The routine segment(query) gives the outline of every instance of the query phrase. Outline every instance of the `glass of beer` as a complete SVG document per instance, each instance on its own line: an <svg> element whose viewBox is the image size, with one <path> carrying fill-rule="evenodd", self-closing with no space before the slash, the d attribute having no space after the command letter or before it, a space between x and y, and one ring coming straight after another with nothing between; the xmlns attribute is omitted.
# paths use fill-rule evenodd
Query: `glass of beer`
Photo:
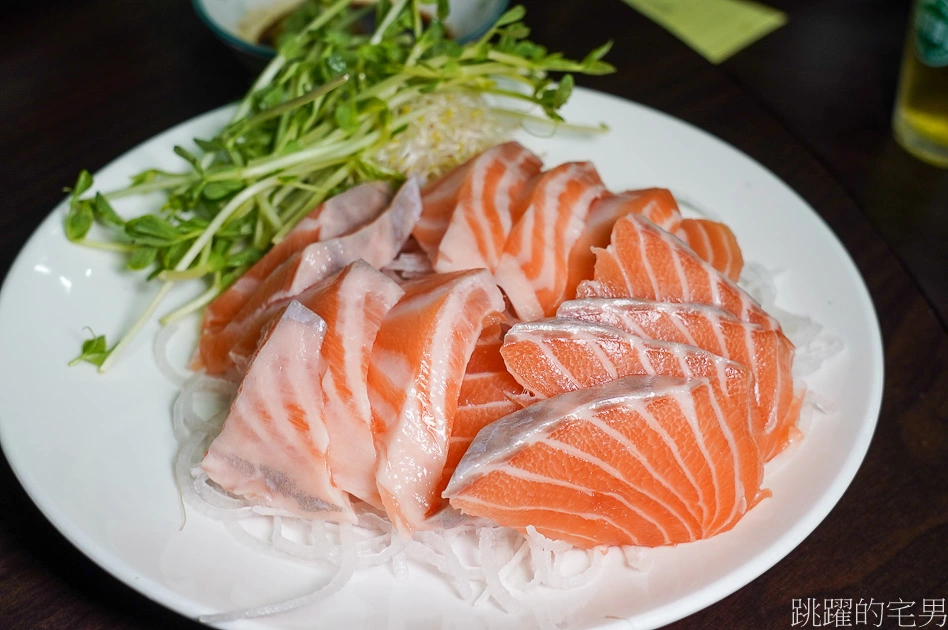
<svg viewBox="0 0 948 630"><path fill-rule="evenodd" d="M894 135L899 144L916 157L940 167L948 167L948 0L917 0L910 20L893 119Z"/></svg>

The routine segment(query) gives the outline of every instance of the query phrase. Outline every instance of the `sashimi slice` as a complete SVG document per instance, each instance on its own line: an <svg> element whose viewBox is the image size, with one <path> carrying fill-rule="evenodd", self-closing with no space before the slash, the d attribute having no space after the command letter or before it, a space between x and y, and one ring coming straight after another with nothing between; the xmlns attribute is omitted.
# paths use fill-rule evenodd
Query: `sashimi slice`
<svg viewBox="0 0 948 630"><path fill-rule="evenodd" d="M420 194L417 182L412 179L405 183L393 199L391 205L372 222L347 235L311 244L292 256L265 279L226 326L220 329L205 332L200 339L199 348L202 363L209 374L225 374L232 368L229 352L248 329L259 325L259 320L272 305L284 305L307 288L336 272L355 260L362 259L374 267L380 268L392 261L406 241L421 209Z"/></svg>
<svg viewBox="0 0 948 630"><path fill-rule="evenodd" d="M531 525L542 535L584 548L600 545L672 545L705 538L730 529L751 505L758 488L745 486L734 473L730 454L720 450L703 451L687 462L679 454L692 453L693 443L717 443L725 439L739 421L722 414L707 379L628 376L595 388L560 394L498 420L479 433L463 458L444 493L452 506L469 515L484 517L522 532ZM694 518L695 482L700 479L699 494L730 498L720 509L734 516L722 524L704 524ZM720 472L712 481L701 474L707 468Z"/></svg>
<svg viewBox="0 0 948 630"><path fill-rule="evenodd" d="M384 210L391 200L390 186L384 182L370 182L352 188L325 201L302 220L278 243L271 248L266 254L211 303L205 309L202 331L215 330L227 324L268 276L295 253L311 243L341 236L373 219Z"/></svg>
<svg viewBox="0 0 948 630"><path fill-rule="evenodd" d="M371 414L366 382L371 351L383 318L403 294L402 289L393 281L360 259L302 293L294 300L313 311L327 323L327 330L321 351L328 367L321 381L329 440L328 458L334 481L339 488L376 507L381 507L374 474L376 455L371 426ZM238 367L242 366L255 349L261 333L260 328L247 332L231 353ZM261 326L263 330L279 319L286 307L271 307L269 321Z"/></svg>
<svg viewBox="0 0 948 630"><path fill-rule="evenodd" d="M689 302L717 306L743 320L773 329L780 329L779 323L762 309L758 303L743 290L692 251L684 242L636 215L628 214L616 221L609 246L604 249L597 248L593 250L596 257L594 280L580 283L576 297L626 297L671 302Z"/></svg>
<svg viewBox="0 0 948 630"><path fill-rule="evenodd" d="M764 460L768 461L786 446L796 431L795 427L799 413L791 372L794 348L782 332L743 322L727 312L712 306L616 298L588 298L564 302L557 311L557 316L607 324L644 338L681 343L697 347L749 367L754 377L754 394L759 414L754 436Z"/></svg>
<svg viewBox="0 0 948 630"><path fill-rule="evenodd" d="M592 205L582 234L572 250L569 260L569 275L565 293L566 297L574 296L579 282L593 279L595 257L591 248L603 248L608 245L614 224L622 216L632 213L642 216L666 231L675 232L679 227L681 220L679 208L670 191L661 187L623 192L616 195L607 195L599 199Z"/></svg>
<svg viewBox="0 0 948 630"><path fill-rule="evenodd" d="M684 219L677 230L670 230L687 243L699 257L708 262L716 269L735 282L739 279L743 264L743 257L735 236L728 226L722 223L703 219Z"/></svg>
<svg viewBox="0 0 948 630"><path fill-rule="evenodd" d="M433 182L425 186L421 193L423 208L419 218L412 231L412 235L423 251L433 257L450 222L451 216L456 206L458 193L465 180L477 155L466 162L449 171Z"/></svg>
<svg viewBox="0 0 948 630"><path fill-rule="evenodd" d="M440 484L457 407L461 380L482 329L498 321L505 303L487 270L472 270L447 274L436 274L403 285L405 295L385 317L373 348L368 373L368 388L377 454L376 480L382 503L389 517L403 536L410 537L413 531L423 526L426 518L442 507Z"/></svg>
<svg viewBox="0 0 948 630"><path fill-rule="evenodd" d="M537 156L516 142L508 142L484 151L471 162L457 193L456 204L433 259L434 271L446 272L478 268L495 269L503 251L514 221L519 217L515 206L529 182L540 172L543 163Z"/></svg>
<svg viewBox="0 0 948 630"><path fill-rule="evenodd" d="M458 401L458 406L449 440L447 460L443 471L442 488L446 485L457 464L478 432L486 425L522 407L515 399L522 399L527 392L508 372L500 352L503 336L503 332L499 323L484 329L477 343L467 366L461 385Z"/></svg>
<svg viewBox="0 0 948 630"><path fill-rule="evenodd" d="M517 324L507 332L501 351L508 369L517 381L540 399L551 397L563 392L597 386L627 375L654 375L690 378L708 378L714 395L712 402L728 420L728 430L721 437L713 436L713 441L699 441L681 453L682 457L719 453L728 466L708 469L696 468L703 476L696 480L698 488L728 491L731 482L722 483L721 475L737 476L737 485L749 490L747 500L753 504L762 476L762 460L753 435L753 428L758 426L756 408L753 404L753 379L747 367L695 347L674 343L642 339L612 326L578 320L555 318ZM728 495L705 495L695 504L701 509L701 523L712 532L727 526L743 511L733 512L734 499Z"/></svg>
<svg viewBox="0 0 948 630"><path fill-rule="evenodd" d="M241 385L220 433L210 446L201 465L209 477L226 491L273 508L280 508L307 518L317 517L340 522L356 521L348 496L333 483L327 455L329 441L320 384L326 365L320 353L327 326L322 319L298 303L291 303L256 355Z"/></svg>
<svg viewBox="0 0 948 630"><path fill-rule="evenodd" d="M567 296L570 254L583 231L590 206L600 197L607 193L594 167L588 162L563 164L541 174L530 188L529 204L512 229L495 272L498 284L504 291L518 317L523 320L537 319L555 312L556 308Z"/></svg>

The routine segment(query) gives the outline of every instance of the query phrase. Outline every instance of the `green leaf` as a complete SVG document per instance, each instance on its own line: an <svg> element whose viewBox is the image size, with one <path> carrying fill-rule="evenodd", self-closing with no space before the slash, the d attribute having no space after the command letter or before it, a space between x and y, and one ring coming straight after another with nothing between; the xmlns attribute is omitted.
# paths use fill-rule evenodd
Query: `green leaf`
<svg viewBox="0 0 948 630"><path fill-rule="evenodd" d="M526 9L522 5L518 5L510 9L500 16L494 26L494 28L499 28L522 20L526 14Z"/></svg>
<svg viewBox="0 0 948 630"><path fill-rule="evenodd" d="M209 182L204 186L202 194L206 199L214 201L222 199L244 188L243 182L233 180L227 181L219 181Z"/></svg>
<svg viewBox="0 0 948 630"><path fill-rule="evenodd" d="M602 45L591 51L585 56L581 62L583 66L590 66L604 57L611 49L614 43L610 40Z"/></svg>
<svg viewBox="0 0 948 630"><path fill-rule="evenodd" d="M603 61L597 61L582 69L584 73L591 75L596 76L614 73L616 70L613 65Z"/></svg>
<svg viewBox="0 0 948 630"><path fill-rule="evenodd" d="M174 174L158 169L148 169L137 174L131 177L131 185L135 186L156 181L161 176L170 176Z"/></svg>
<svg viewBox="0 0 948 630"><path fill-rule="evenodd" d="M155 215L145 215L128 221L125 225L125 233L136 243L158 247L164 247L176 243L180 237L178 230L163 218Z"/></svg>
<svg viewBox="0 0 948 630"><path fill-rule="evenodd" d="M437 14L438 20L443 21L450 15L450 4L449 0L437 0Z"/></svg>
<svg viewBox="0 0 948 630"><path fill-rule="evenodd" d="M218 137L210 140L206 140L198 138L194 138L195 144L203 151L207 153L213 153L217 151L221 151L226 150L222 138Z"/></svg>
<svg viewBox="0 0 948 630"><path fill-rule="evenodd" d="M76 201L93 185L93 179L91 175L87 170L83 169L80 173L74 186L71 190L71 196L72 200Z"/></svg>
<svg viewBox="0 0 948 630"><path fill-rule="evenodd" d="M530 28L521 22L517 22L509 26L498 31L501 36L515 40L524 39L530 35Z"/></svg>
<svg viewBox="0 0 948 630"><path fill-rule="evenodd" d="M198 158L181 146L175 145L173 151L180 157L184 159L198 172L202 172L203 168Z"/></svg>
<svg viewBox="0 0 948 630"><path fill-rule="evenodd" d="M189 242L180 242L160 250L157 257L160 267L154 271L158 272L162 269L173 269L181 259L186 252L189 246Z"/></svg>
<svg viewBox="0 0 948 630"><path fill-rule="evenodd" d="M96 220L103 224L118 227L124 226L125 222L115 211L111 205L101 193L96 193L91 208L94 216Z"/></svg>
<svg viewBox="0 0 948 630"><path fill-rule="evenodd" d="M92 227L94 217L90 202L87 200L74 200L71 204L65 222L65 232L68 239L75 242L83 239Z"/></svg>
<svg viewBox="0 0 948 630"><path fill-rule="evenodd" d="M359 123L355 109L350 103L340 103L335 109L334 118L337 125L347 131L353 131L358 127Z"/></svg>
<svg viewBox="0 0 948 630"><path fill-rule="evenodd" d="M69 367L77 365L82 362L87 362L100 367L108 355L107 343L105 335L96 336L92 330L88 329L92 337L82 343L80 354L68 363Z"/></svg>
<svg viewBox="0 0 948 630"><path fill-rule="evenodd" d="M132 271L145 269L155 262L158 250L153 247L138 247L131 255L127 263L127 268Z"/></svg>
<svg viewBox="0 0 948 630"><path fill-rule="evenodd" d="M554 93L553 100L553 107L557 109L561 108L568 100L573 90L575 83L573 76L570 74L566 74L561 79Z"/></svg>
<svg viewBox="0 0 948 630"><path fill-rule="evenodd" d="M240 252L230 256L224 261L223 267L230 269L247 265L251 265L259 260L265 251L252 247L248 247Z"/></svg>

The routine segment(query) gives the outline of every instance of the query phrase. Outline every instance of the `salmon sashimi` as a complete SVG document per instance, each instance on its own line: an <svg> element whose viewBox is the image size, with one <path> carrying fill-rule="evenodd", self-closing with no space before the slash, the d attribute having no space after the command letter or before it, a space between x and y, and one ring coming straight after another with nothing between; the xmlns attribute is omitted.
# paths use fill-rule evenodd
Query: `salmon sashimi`
<svg viewBox="0 0 948 630"><path fill-rule="evenodd" d="M556 308L567 296L570 253L583 232L590 206L607 192L592 164L585 162L563 164L541 174L529 189L528 203L522 215L512 228L494 275L521 320L537 319L554 313Z"/></svg>
<svg viewBox="0 0 948 630"><path fill-rule="evenodd" d="M700 453L717 453L730 462L727 474L737 477L737 485L752 490L748 500L751 504L762 479L762 460L752 432L758 426L756 408L753 404L753 378L747 367L694 347L675 343L642 339L612 326L578 320L556 318L516 324L507 332L501 352L509 371L520 384L542 400L563 392L592 387L629 375L653 375L708 379L713 392L713 403L728 420L728 431L711 441L694 443L688 452L695 457ZM732 523L744 510L734 511L734 497L727 495L703 496L696 504L702 507L702 525L715 531ZM703 470L708 479L714 480L710 486L701 483L702 488L712 487L725 492L732 487L730 483L721 483L720 470L712 468Z"/></svg>
<svg viewBox="0 0 948 630"><path fill-rule="evenodd" d="M404 293L394 281L360 259L337 273L300 294L295 300L321 317L328 324L321 351L328 367L321 381L329 440L328 458L334 481L339 488L376 507L381 507L374 474L376 457L366 382L371 351L383 318ZM231 353L251 356L260 337L260 329L255 332L249 330ZM272 307L270 321L262 325L263 331L280 319L286 307ZM247 359L235 357L238 367Z"/></svg>
<svg viewBox="0 0 948 630"><path fill-rule="evenodd" d="M377 455L376 480L382 503L389 517L403 536L410 537L413 531L424 525L425 519L441 508L440 485L464 372L483 328L497 322L504 307L503 297L487 270L471 270L446 274L436 274L404 284L405 294L384 318L371 355L367 381Z"/></svg>
<svg viewBox="0 0 948 630"><path fill-rule="evenodd" d="M341 236L373 219L384 210L391 200L391 188L386 182L371 182L354 187L324 202L303 219L246 272L205 308L202 331L215 330L227 324L268 276L289 258L305 246L315 242Z"/></svg>
<svg viewBox="0 0 948 630"><path fill-rule="evenodd" d="M799 413L791 371L794 347L782 332L743 322L727 312L712 306L616 298L588 298L564 302L557 311L557 316L607 324L643 338L674 342L694 346L749 367L754 377L754 395L758 409L760 426L755 427L754 435L764 461L768 461L786 446L796 431L795 427Z"/></svg>
<svg viewBox="0 0 948 630"><path fill-rule="evenodd" d="M717 306L745 321L774 329L780 329L779 323L762 309L760 305L742 289L692 251L684 242L635 214L628 214L617 220L613 229L609 246L604 249L594 248L596 259L593 281L582 281L577 290L577 297L626 297L671 302L690 302Z"/></svg>
<svg viewBox="0 0 948 630"><path fill-rule="evenodd" d="M456 196L456 204L433 259L433 265L436 272L448 272L466 269L483 268L494 271L504 249L514 221L519 218L516 206L525 188L542 169L542 162L537 156L516 142L508 142L484 151L470 163Z"/></svg>
<svg viewBox="0 0 948 630"><path fill-rule="evenodd" d="M482 332L468 364L462 381L458 401L458 405L449 440L447 460L443 471L442 486L446 485L457 464L478 432L486 425L521 408L515 400L523 398L527 391L509 374L500 351L503 340L503 332L500 324L493 324Z"/></svg>
<svg viewBox="0 0 948 630"><path fill-rule="evenodd" d="M226 374L233 366L228 354L240 338L251 328L260 324L259 320L272 305L284 305L309 287L338 271L355 260L362 259L377 268L383 267L394 259L408 238L421 209L420 192L416 181L412 179L405 183L393 199L391 205L372 222L347 235L310 244L292 256L265 279L225 327L205 332L199 342L200 361L210 375Z"/></svg>
<svg viewBox="0 0 948 630"><path fill-rule="evenodd" d="M595 260L592 248L603 248L608 245L614 224L622 216L632 213L642 216L664 230L674 233L679 227L681 220L680 210L670 191L661 187L623 192L616 195L607 195L597 200L590 209L585 228L569 257L569 274L565 293L566 297L574 297L579 282L593 279Z"/></svg>
<svg viewBox="0 0 948 630"><path fill-rule="evenodd" d="M735 236L728 226L722 223L703 219L684 219L677 230L669 230L686 242L699 257L708 262L716 269L733 281L737 282L743 267L743 257Z"/></svg>
<svg viewBox="0 0 948 630"><path fill-rule="evenodd" d="M412 234L421 249L427 254L433 258L448 226L456 206L458 193L462 186L472 165L478 156L474 156L466 162L449 171L433 182L426 185L421 193L423 208L420 216L413 229Z"/></svg>
<svg viewBox="0 0 948 630"><path fill-rule="evenodd" d="M348 495L334 484L327 455L329 441L320 384L326 367L321 351L327 324L319 317L298 303L291 303L254 358L227 416L221 432L211 445L201 465L210 478L228 492L267 506L286 510L307 518L318 517L341 522L356 521Z"/></svg>
<svg viewBox="0 0 948 630"><path fill-rule="evenodd" d="M469 515L484 517L523 533L529 525L548 538L563 540L583 549L601 545L671 545L705 538L730 529L752 504L759 486L746 486L735 472L731 455L726 449L695 448L695 444L710 445L725 442L743 420L726 416L715 402L715 393L706 378L688 379L669 377L629 376L592 388L557 395L498 420L482 429L460 462L444 494L452 506ZM722 523L702 523L698 497L720 496L722 512L734 515ZM750 441L740 445L751 458L756 449Z"/></svg>

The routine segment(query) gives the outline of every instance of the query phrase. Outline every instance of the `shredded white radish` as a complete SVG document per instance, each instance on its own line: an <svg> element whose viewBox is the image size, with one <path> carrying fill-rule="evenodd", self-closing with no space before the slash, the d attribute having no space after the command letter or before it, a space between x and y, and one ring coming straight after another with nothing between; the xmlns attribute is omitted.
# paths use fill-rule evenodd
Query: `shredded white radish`
<svg viewBox="0 0 948 630"><path fill-rule="evenodd" d="M340 546L341 550L340 559L331 578L326 584L307 594L302 596L263 606L243 609L226 613L202 616L199 621L210 625L224 623L239 620L266 616L281 613L311 605L340 591L351 578L356 570L357 564L353 528L351 524L341 524L339 528Z"/></svg>
<svg viewBox="0 0 948 630"><path fill-rule="evenodd" d="M154 340L153 347L153 353L157 366L163 375L172 383L180 387L187 381L191 374L189 370L183 370L176 367L172 364L168 357L168 348L172 339L179 329L179 324L175 323L171 323L161 327Z"/></svg>
<svg viewBox="0 0 948 630"><path fill-rule="evenodd" d="M786 336L796 347L792 372L795 379L814 373L825 361L842 351L843 345L841 340L823 329L822 325L811 318L791 313L779 307L775 303L777 292L774 278L780 274L782 270L770 270L758 263L750 262L745 264L738 284L748 292L770 314L779 321Z"/></svg>

